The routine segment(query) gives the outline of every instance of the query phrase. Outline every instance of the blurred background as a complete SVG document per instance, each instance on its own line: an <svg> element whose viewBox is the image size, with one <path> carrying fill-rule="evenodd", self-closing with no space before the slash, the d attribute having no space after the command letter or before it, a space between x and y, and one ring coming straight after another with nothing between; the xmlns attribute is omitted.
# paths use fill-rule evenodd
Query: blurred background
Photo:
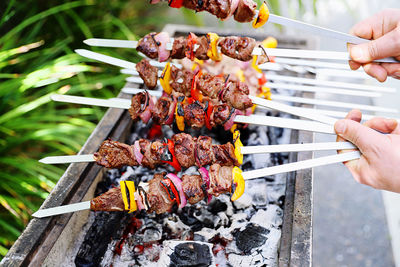
<svg viewBox="0 0 400 267"><path fill-rule="evenodd" d="M147 0L120 0L102 1L98 0L68 1L40 0L32 1L0 0L0 259L5 255L30 219L30 214L37 210L67 167L39 164L37 160L46 156L77 153L103 115L105 109L55 103L50 100L51 93L69 94L103 98L114 97L123 86L125 77L115 68L100 64L94 64L74 53L74 49L86 47L81 40L92 37L136 40L151 31L160 30L167 23L181 23L202 26L237 27L247 31L248 26L233 21L221 22L206 14L194 15L193 11L169 9L165 3L150 7ZM383 1L373 0L272 0L267 2L274 13L347 32L354 23L386 7L400 7L399 2L394 0ZM334 246L327 248L327 244L335 243L336 240L321 239L330 228L329 223L317 219L327 209L318 205L319 194L323 194L324 187L316 184L315 207L314 256L316 265L325 266L355 266L347 263L358 255L342 253L338 256ZM139 58L134 49L98 49L91 49L138 63ZM319 48L341 51L347 48L331 40L319 40ZM292 30L269 26L268 30L272 33L299 34ZM383 249L390 250L389 234L383 234L387 244ZM369 255L363 255L363 259L355 262L359 266L367 266L364 261ZM386 219L382 202L383 226L378 227L386 227ZM375 191L378 197L382 203L381 195ZM373 259L382 257L380 253ZM361 246L365 240L360 238Z"/></svg>

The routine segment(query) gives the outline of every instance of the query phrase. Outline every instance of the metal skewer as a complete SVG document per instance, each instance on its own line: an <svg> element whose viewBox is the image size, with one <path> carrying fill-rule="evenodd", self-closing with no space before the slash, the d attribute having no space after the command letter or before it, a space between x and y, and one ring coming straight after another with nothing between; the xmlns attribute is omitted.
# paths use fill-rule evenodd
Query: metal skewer
<svg viewBox="0 0 400 267"><path fill-rule="evenodd" d="M241 148L241 153L246 155L249 154L258 154L275 153L290 152L311 151L334 150L339 150L358 149L352 143L348 142L326 142L324 143L318 143L296 144L269 145L259 146L245 146ZM84 155L57 156L46 157L38 161L45 164L64 164L68 163L89 162L94 162L95 160L93 154L88 154Z"/></svg>
<svg viewBox="0 0 400 267"><path fill-rule="evenodd" d="M335 134L335 132L332 125L328 125L320 122L291 119L277 117L261 116L252 115L250 116L236 116L233 122L248 124L254 124L259 125L293 129L309 131L332 134ZM79 104L90 105L97 105L97 100L100 100L98 106L116 108L129 109L131 105L130 100L126 99L111 99L107 100L101 99L73 96L63 95L58 95L56 94L51 96L51 99L55 101ZM313 112L303 112L303 116L316 118L321 119L325 119L322 115L316 114ZM296 110L288 110L293 112L300 113ZM329 117L325 117L331 120L336 120ZM287 105L281 104L285 107ZM107 101L110 103L108 106ZM295 107L287 106L293 108Z"/></svg>

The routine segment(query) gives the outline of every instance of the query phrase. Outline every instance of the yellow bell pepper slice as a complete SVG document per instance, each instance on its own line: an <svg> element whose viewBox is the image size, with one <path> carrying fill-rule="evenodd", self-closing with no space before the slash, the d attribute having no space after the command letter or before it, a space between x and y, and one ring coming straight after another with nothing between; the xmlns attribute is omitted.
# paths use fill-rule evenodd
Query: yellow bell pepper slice
<svg viewBox="0 0 400 267"><path fill-rule="evenodd" d="M267 37L264 41L263 39L262 45L266 48L276 48L278 45L278 40L273 37Z"/></svg>
<svg viewBox="0 0 400 267"><path fill-rule="evenodd" d="M137 210L137 206L134 195L135 191L135 186L133 181L120 181L121 192L124 205L124 209L128 211L131 213ZM128 197L129 195L129 199L128 201Z"/></svg>
<svg viewBox="0 0 400 267"><path fill-rule="evenodd" d="M261 27L268 21L269 17L269 10L265 1L261 6L258 12L258 15L254 20L252 24L253 28L257 28Z"/></svg>
<svg viewBox="0 0 400 267"><path fill-rule="evenodd" d="M243 70L239 69L236 73L236 76L239 78L240 82L245 82L245 78Z"/></svg>
<svg viewBox="0 0 400 267"><path fill-rule="evenodd" d="M184 118L184 116L180 115L179 114L178 110L181 105L185 102L185 98L182 102L178 102L176 106L175 115L175 119L177 126L180 131L184 131L185 127Z"/></svg>
<svg viewBox="0 0 400 267"><path fill-rule="evenodd" d="M242 170L239 168L235 166L232 171L233 182L236 186L236 188L232 196L231 197L231 201L235 201L240 198L243 194L245 189L245 181L242 174Z"/></svg>
<svg viewBox="0 0 400 267"><path fill-rule="evenodd" d="M209 43L209 47L207 52L207 56L211 59L215 61L221 61L222 59L222 55L219 53L217 45L218 45L219 36L215 33L208 33L207 35L207 39Z"/></svg>
<svg viewBox="0 0 400 267"><path fill-rule="evenodd" d="M272 96L270 88L265 86L262 86L261 93L257 96L268 100L271 100L271 96Z"/></svg>
<svg viewBox="0 0 400 267"><path fill-rule="evenodd" d="M241 149L243 146L243 145L240 139L240 131L237 129L236 129L233 134L234 149L234 153L237 159L239 164L241 165L243 162L243 155L241 151Z"/></svg>
<svg viewBox="0 0 400 267"><path fill-rule="evenodd" d="M171 70L170 63L168 62L165 67L160 78L160 83L162 87L167 94L171 94L172 92L172 88L170 84L171 76Z"/></svg>
<svg viewBox="0 0 400 267"><path fill-rule="evenodd" d="M262 70L258 67L257 63L258 55L253 55L253 59L251 64L252 66L257 72L262 73Z"/></svg>

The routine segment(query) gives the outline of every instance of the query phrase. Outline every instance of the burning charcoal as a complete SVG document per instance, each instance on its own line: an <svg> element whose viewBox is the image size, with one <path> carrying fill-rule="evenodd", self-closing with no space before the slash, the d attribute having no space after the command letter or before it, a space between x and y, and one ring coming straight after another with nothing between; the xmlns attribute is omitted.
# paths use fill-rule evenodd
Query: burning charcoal
<svg viewBox="0 0 400 267"><path fill-rule="evenodd" d="M173 267L194 266L204 267L209 266L213 264L212 244L201 242L197 242L189 241L191 242L173 241L164 241L163 244L164 248L160 256L159 266L169 266Z"/></svg>
<svg viewBox="0 0 400 267"><path fill-rule="evenodd" d="M253 204L252 202L252 198L250 194L248 194L245 190L245 193L237 200L233 203L235 208L238 209L245 209L249 207Z"/></svg>
<svg viewBox="0 0 400 267"><path fill-rule="evenodd" d="M276 227L280 227L282 224L282 219L283 211L276 205L269 205L266 210L258 210L256 214L252 216L251 220L250 221L252 222L260 225L267 228L271 228L271 226Z"/></svg>
<svg viewBox="0 0 400 267"><path fill-rule="evenodd" d="M174 215L172 215L169 217L164 219L164 224L168 229L168 233L170 237L177 238L184 240L188 239L193 235L191 227L190 227L186 225L180 220L178 216Z"/></svg>
<svg viewBox="0 0 400 267"><path fill-rule="evenodd" d="M183 212L179 214L179 217L182 222L187 225L190 226L193 231L197 231L201 229L203 226L202 222L198 220L198 219L194 217L194 214L196 211L194 207L195 206L187 206L183 208Z"/></svg>
<svg viewBox="0 0 400 267"><path fill-rule="evenodd" d="M234 236L236 241L236 245L244 254L248 255L252 252L251 251L253 248L257 248L261 246L266 242L268 233L271 231L267 229L258 225L252 224L254 223L249 223L244 230L240 230L235 233L234 232Z"/></svg>
<svg viewBox="0 0 400 267"><path fill-rule="evenodd" d="M227 204L218 199L214 199L208 206L208 209L211 213L215 215L222 211L226 211L227 209Z"/></svg>
<svg viewBox="0 0 400 267"><path fill-rule="evenodd" d="M211 228L208 228L204 227L199 231L195 232L194 239L196 241L203 241L208 242L212 239L217 235L218 235L218 231L215 230Z"/></svg>
<svg viewBox="0 0 400 267"><path fill-rule="evenodd" d="M246 194L248 194L252 196L252 202L251 200L252 205L258 209L261 208L266 207L268 204L269 199L268 192L268 186L265 180L261 179L257 179L255 180L251 180L247 182L246 183Z"/></svg>

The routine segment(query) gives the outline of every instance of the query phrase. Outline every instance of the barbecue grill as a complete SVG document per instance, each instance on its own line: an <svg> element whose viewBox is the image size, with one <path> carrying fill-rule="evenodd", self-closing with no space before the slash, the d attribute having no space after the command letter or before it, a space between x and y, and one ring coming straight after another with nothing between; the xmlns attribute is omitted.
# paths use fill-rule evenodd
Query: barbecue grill
<svg viewBox="0 0 400 267"><path fill-rule="evenodd" d="M149 226L144 230L139 220L125 213L93 213L85 211L42 219L32 219L23 233L10 250L2 262L6 266L48 266L63 265L98 266L96 264L121 266L133 256L119 251L125 247L133 248L132 254L157 255L154 259L166 265L198 260L199 266L222 264L217 249L228 250L232 253L224 255L226 260L234 266L251 263L257 266L274 263L280 266L311 266L312 206L312 170L308 169L291 173L278 175L273 179L254 180L255 183L268 183L268 192L277 198L274 204L268 203L262 207L254 208L255 213L237 227L233 236L235 240L234 248L224 243L223 234L210 233L210 229L217 231L213 227L204 223L204 215L196 215L196 212L208 212L216 219L219 211L227 211L230 221L223 229L235 228L230 223L235 220L234 216L242 216L244 210L251 210L239 205L250 205L243 200L238 204L225 204L224 197L211 203L209 208L184 211L192 217L183 219L175 214L170 214L165 217L138 217L152 224L152 230ZM123 169L124 174L116 170L106 171L94 163L73 163L68 168L44 203L42 207L51 207L89 200L97 193L106 189L122 175L150 176L150 170L134 170L130 167ZM133 124L126 109L109 109L81 150L80 154L94 153L105 139L109 138L127 143L142 133L146 127L140 123ZM280 142L309 143L313 141L312 133L268 128L267 142L271 144ZM222 36L227 35L244 35L243 33L229 29L200 28L178 25L168 25L163 29L173 37L184 35L191 31L197 34L215 32ZM315 45L314 40L280 36L275 36L278 40L279 46L285 48L313 49ZM312 152L300 152L287 155L272 155L269 165L275 160L292 162L312 158ZM197 227L197 231L186 233L175 226L177 233L160 233L160 223L169 220L170 224L184 222L186 229ZM260 226L264 217L272 214L277 221L272 227ZM247 31L246 36L261 40L265 39L269 34ZM276 258L266 258L259 256L261 252L270 253L272 249L278 253ZM252 140L251 134L260 137L254 127L248 130L248 140ZM137 246L135 235L145 243L143 247ZM189 222L193 217L202 222L201 226L195 226L195 222ZM301 75L286 69L283 74L297 76ZM140 259L131 262L133 265L149 263ZM130 95L120 93L117 97L129 99ZM160 240L164 241L161 246L154 245ZM239 212L229 214L228 209ZM181 240L173 240L178 234ZM311 97L311 93L301 95ZM276 116L284 115L274 112ZM254 165L261 163L249 162ZM259 249L260 253L253 253ZM262 201L268 201L265 197ZM273 191L276 186L277 192Z"/></svg>

